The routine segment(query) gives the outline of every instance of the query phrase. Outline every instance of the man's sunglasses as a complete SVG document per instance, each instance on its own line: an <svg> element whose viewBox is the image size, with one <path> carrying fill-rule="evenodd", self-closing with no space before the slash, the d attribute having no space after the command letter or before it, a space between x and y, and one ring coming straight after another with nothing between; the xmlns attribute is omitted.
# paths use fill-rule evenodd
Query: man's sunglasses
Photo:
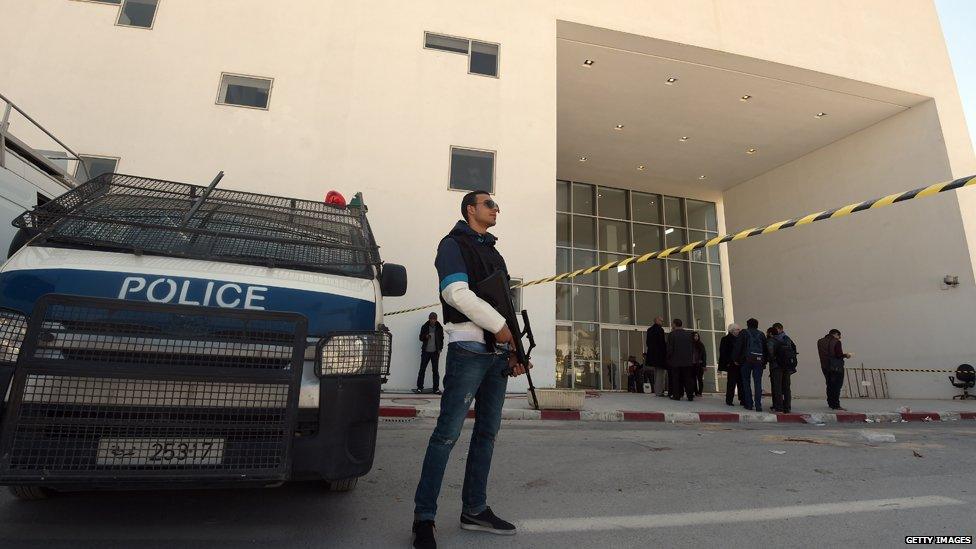
<svg viewBox="0 0 976 549"><path fill-rule="evenodd" d="M498 203L491 199L488 199L482 202L476 202L475 205L481 204L485 205L488 209L492 209L496 210L500 212L500 207Z"/></svg>

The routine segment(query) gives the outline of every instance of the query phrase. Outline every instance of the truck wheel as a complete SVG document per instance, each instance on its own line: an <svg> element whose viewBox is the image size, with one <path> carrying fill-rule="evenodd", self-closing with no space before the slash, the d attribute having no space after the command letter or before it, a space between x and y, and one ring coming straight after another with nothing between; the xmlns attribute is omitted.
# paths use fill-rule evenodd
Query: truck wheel
<svg viewBox="0 0 976 549"><path fill-rule="evenodd" d="M8 487L9 492L17 499L27 501L41 500L46 499L50 496L50 492L48 489L38 486L30 486L17 485Z"/></svg>
<svg viewBox="0 0 976 549"><path fill-rule="evenodd" d="M358 476L334 481L329 481L326 483L328 492L348 492L354 489L358 482Z"/></svg>

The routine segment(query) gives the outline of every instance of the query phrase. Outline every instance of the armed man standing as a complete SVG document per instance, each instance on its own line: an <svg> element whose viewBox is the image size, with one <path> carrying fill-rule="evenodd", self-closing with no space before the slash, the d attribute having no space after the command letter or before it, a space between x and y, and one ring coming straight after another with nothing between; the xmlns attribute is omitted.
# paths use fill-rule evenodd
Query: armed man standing
<svg viewBox="0 0 976 549"><path fill-rule="evenodd" d="M508 350L514 339L505 318L478 294L478 284L498 269L508 274L505 262L495 247L496 238L486 231L495 224L500 208L487 192L475 191L465 195L460 203L463 218L439 244L435 264L438 274L448 348L440 411L436 426L430 438L415 496L414 548L436 548L434 522L437 509L437 500L450 454L458 438L471 401L475 400L475 422L467 457L462 492L460 528L506 535L516 534L515 526L495 516L487 504L486 490L496 434L499 430L508 377L522 374L529 365L519 364Z"/></svg>

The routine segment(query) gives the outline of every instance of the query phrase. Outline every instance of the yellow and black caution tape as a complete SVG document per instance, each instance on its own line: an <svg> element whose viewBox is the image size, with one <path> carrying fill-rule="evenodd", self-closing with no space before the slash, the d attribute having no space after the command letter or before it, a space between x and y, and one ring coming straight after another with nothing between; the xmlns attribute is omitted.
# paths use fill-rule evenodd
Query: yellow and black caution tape
<svg viewBox="0 0 976 549"><path fill-rule="evenodd" d="M976 176L968 176L951 181L939 183L908 191L892 194L879 198L851 204L838 208L814 213L801 217L777 222L762 226L723 235L707 240L702 240L603 264L526 282L513 286L513 288L521 288L567 280L578 276L646 262L655 259L662 259L677 254L681 254L729 242L745 239L816 222L839 218L867 210L882 208L897 203L926 197L945 192L976 185ZM384 317L431 308L440 304L439 303L386 313Z"/></svg>
<svg viewBox="0 0 976 549"><path fill-rule="evenodd" d="M909 369L887 368L864 368L864 370L871 370L883 372L900 372L923 373L937 373L950 374L955 372L955 370L935 369ZM857 370L862 369L856 367L850 369Z"/></svg>

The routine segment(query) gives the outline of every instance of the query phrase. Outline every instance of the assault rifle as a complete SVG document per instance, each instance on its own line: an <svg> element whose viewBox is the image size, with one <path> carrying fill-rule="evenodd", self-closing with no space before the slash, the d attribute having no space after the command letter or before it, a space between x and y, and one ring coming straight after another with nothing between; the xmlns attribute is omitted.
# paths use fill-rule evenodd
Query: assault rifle
<svg viewBox="0 0 976 549"><path fill-rule="evenodd" d="M505 318L506 324L513 336L513 349L518 363L524 365L532 401L532 407L538 409L538 403L529 368L529 362L531 351L536 345L526 309L521 311L521 315L525 329L520 328L516 312L510 291L508 276L502 270L498 270L477 284L479 295ZM525 348L521 339L527 335L529 342L529 349Z"/></svg>

